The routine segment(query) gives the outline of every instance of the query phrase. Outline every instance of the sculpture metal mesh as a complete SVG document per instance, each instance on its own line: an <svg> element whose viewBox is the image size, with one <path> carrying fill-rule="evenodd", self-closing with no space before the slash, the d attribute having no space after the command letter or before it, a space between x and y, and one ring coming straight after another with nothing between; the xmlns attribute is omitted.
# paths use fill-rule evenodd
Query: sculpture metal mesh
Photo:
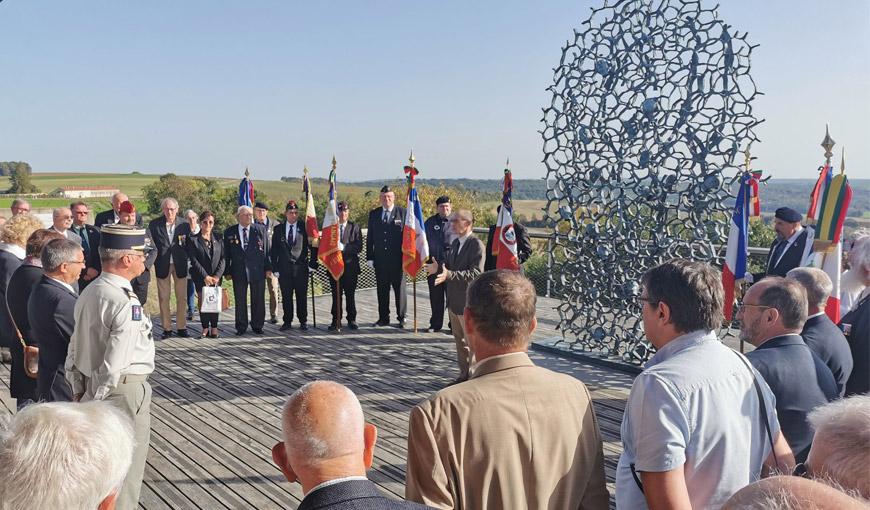
<svg viewBox="0 0 870 510"><path fill-rule="evenodd" d="M546 218L557 232L555 286L561 292L560 325L564 338L559 347L596 353L638 365L651 355L651 346L644 339L637 297L640 277L646 269L676 256L714 262L718 255L714 245L725 241L731 207L726 205L740 150L756 139L752 102L758 93L749 72L753 45L700 2L677 0L624 0L596 9L565 47L551 87L552 103L544 111L543 138L548 187Z"/></svg>

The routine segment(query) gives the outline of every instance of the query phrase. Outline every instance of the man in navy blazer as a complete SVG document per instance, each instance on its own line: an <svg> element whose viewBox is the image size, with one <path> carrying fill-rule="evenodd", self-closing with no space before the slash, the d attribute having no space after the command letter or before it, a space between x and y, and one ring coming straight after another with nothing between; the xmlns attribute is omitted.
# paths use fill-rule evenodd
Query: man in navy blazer
<svg viewBox="0 0 870 510"><path fill-rule="evenodd" d="M298 508L302 510L327 509L369 510L384 509L423 509L430 508L419 504L389 499L366 476L366 472L372 465L377 432L374 425L366 423L360 403L351 390L341 384L330 381L314 381L303 386L290 396L282 412L283 440L272 447L273 460L290 483L299 482L305 495Z"/></svg>
<svg viewBox="0 0 870 510"><path fill-rule="evenodd" d="M283 301L283 323L279 330L284 331L291 329L293 316L294 295L297 315L302 330L307 330L307 303L306 299L310 260L309 242L306 233L304 222L298 219L298 206L295 200L289 200L285 208L285 221L274 226L271 243L271 259L274 270L280 274L278 278Z"/></svg>
<svg viewBox="0 0 870 510"><path fill-rule="evenodd" d="M776 409L782 432L793 451L797 462L803 462L809 452L814 432L806 416L815 408L836 399L839 393L832 373L804 342L800 335L807 313L807 299L805 290L797 281L780 277L768 277L749 288L737 317L742 323L740 338L749 342L757 348L745 356L763 377L776 397Z"/></svg>
<svg viewBox="0 0 870 510"><path fill-rule="evenodd" d="M389 326L389 301L391 288L395 296L398 327L404 328L407 304L406 284L402 266L402 247L403 227L406 210L395 204L395 194L387 185L381 189L379 197L381 206L369 212L367 234L366 257L367 264L375 270L378 307L378 319L372 326Z"/></svg>
<svg viewBox="0 0 870 510"><path fill-rule="evenodd" d="M64 239L58 239L49 242L43 249L41 256L44 274L30 295L28 306L28 316L31 326L31 333L38 342L39 348L39 365L37 383L38 400L51 402L58 401L72 401L72 392L65 378L64 366L67 356L69 342L74 329L74 309L78 296L71 286L79 279L84 260L81 247Z"/></svg>
<svg viewBox="0 0 870 510"><path fill-rule="evenodd" d="M745 279L750 283L757 282L767 276L776 276L785 277L789 270L803 265L806 242L812 243L812 239L808 239L808 230L801 226L801 214L793 209L786 207L781 207L775 211L774 226L776 233L776 239L770 247L765 273L746 273Z"/></svg>
<svg viewBox="0 0 870 510"><path fill-rule="evenodd" d="M253 223L253 210L247 206L240 206L237 211L238 224L231 226L224 231L224 255L226 262L224 277L232 280L235 305L235 318L236 334L241 335L245 333L249 324L248 315L247 290L250 285L251 305L250 325L255 334L262 334L265 320L265 279L273 273L269 254L270 250L270 240L264 225Z"/></svg>
<svg viewBox="0 0 870 510"><path fill-rule="evenodd" d="M801 333L802 338L808 346L826 365L831 371L835 379L840 398L844 396L846 389L846 384L852 372L854 363L853 358L848 341L843 333L826 314L826 305L833 288L832 280L822 269L807 267L791 269L786 278L795 280L802 285L807 293L808 303L808 316Z"/></svg>

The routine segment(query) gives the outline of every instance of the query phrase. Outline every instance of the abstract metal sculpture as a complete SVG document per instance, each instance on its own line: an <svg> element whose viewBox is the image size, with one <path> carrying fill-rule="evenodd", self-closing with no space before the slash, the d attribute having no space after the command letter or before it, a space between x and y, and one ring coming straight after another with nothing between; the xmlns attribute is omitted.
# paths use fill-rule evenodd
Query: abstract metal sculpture
<svg viewBox="0 0 870 510"><path fill-rule="evenodd" d="M700 1L674 0L622 0L596 9L563 49L555 75L550 106L544 109L544 148L548 187L546 218L557 233L555 283L563 299L559 309L564 338L558 347L600 354L634 364L641 364L651 355L651 347L644 339L637 296L643 271L669 258L682 257L713 262L719 257L714 246L725 240L730 193L742 149L757 140L753 129L761 122L754 117L751 103L759 93L749 73L752 47L745 37L719 19L715 8L705 8Z"/></svg>

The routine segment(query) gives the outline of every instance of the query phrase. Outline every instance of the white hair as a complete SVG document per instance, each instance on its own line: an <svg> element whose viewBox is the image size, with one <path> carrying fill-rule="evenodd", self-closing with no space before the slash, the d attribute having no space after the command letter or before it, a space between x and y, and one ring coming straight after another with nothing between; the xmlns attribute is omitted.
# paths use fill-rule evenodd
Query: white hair
<svg viewBox="0 0 870 510"><path fill-rule="evenodd" d="M48 509L94 510L107 497L119 489L131 465L134 443L132 421L119 409L107 402L93 401L85 403L64 402L33 404L14 415L5 427L0 427L0 465L4 474L0 477L0 510L8 510L29 508Z"/></svg>
<svg viewBox="0 0 870 510"><path fill-rule="evenodd" d="M330 381L314 381L304 385L291 395L284 407L282 425L285 443L288 453L292 452L312 463L322 460L349 454L363 447L363 430L365 425L362 408L357 398L350 389L338 383ZM323 416L313 417L314 407L324 407L323 393L330 393L328 419Z"/></svg>
<svg viewBox="0 0 870 510"><path fill-rule="evenodd" d="M134 250L122 249L111 249L100 246L98 250L101 262L106 265L116 265L124 256L141 254L142 252Z"/></svg>
<svg viewBox="0 0 870 510"><path fill-rule="evenodd" d="M178 207L178 203L174 198L170 197L166 197L161 200L160 205L161 209L163 209L167 204L171 204L175 205L176 209Z"/></svg>
<svg viewBox="0 0 870 510"><path fill-rule="evenodd" d="M863 497L870 497L870 469L867 464L870 457L870 395L862 394L835 401L816 408L808 416L808 421L815 430L814 442L823 440L829 455L822 461L826 470L834 481L847 489L858 491ZM813 471L818 471L822 466L813 466Z"/></svg>
<svg viewBox="0 0 870 510"><path fill-rule="evenodd" d="M870 272L870 236L864 236L856 239L849 253L849 261L850 265L853 270L862 270Z"/></svg>
<svg viewBox="0 0 870 510"><path fill-rule="evenodd" d="M74 262L82 252L81 245L75 242L65 238L60 238L52 240L45 244L41 253L40 258L43 268L46 273L53 273L59 269L63 263L67 263Z"/></svg>
<svg viewBox="0 0 870 510"><path fill-rule="evenodd" d="M19 207L23 205L28 205L29 207L30 203L25 199L21 198L15 198L11 204L11 208Z"/></svg>
<svg viewBox="0 0 870 510"><path fill-rule="evenodd" d="M803 286L806 291L809 308L810 307L824 308L833 290L833 284L829 276L822 270L818 268L808 267L798 267L788 271L786 277L796 281Z"/></svg>
<svg viewBox="0 0 870 510"><path fill-rule="evenodd" d="M200 216L194 210L190 209L189 209L185 211L184 216L186 219L189 215L193 214L194 216L198 218Z"/></svg>
<svg viewBox="0 0 870 510"><path fill-rule="evenodd" d="M61 207L53 209L53 214L52 212L53 219L57 219L59 216L65 212L72 212L70 211L72 210L67 207Z"/></svg>
<svg viewBox="0 0 870 510"><path fill-rule="evenodd" d="M253 214L253 212L252 208L248 206L243 205L238 207L236 214L237 218L242 212L247 212L251 214Z"/></svg>

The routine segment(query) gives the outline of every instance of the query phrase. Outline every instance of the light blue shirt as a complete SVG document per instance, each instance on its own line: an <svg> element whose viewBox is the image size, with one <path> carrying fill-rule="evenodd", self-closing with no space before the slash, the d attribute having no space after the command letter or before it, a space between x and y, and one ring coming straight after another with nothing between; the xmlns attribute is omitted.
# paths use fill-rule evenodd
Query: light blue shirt
<svg viewBox="0 0 870 510"><path fill-rule="evenodd" d="M750 372L734 351L720 342L714 332L695 331L676 338L658 350L635 380L630 393L622 422L621 433L624 450L619 460L616 476L616 503L618 509L647 509L645 499L633 477L630 467L634 463L636 471L663 472L683 466L692 508L720 508L729 497L746 485L759 479L763 463L772 449L760 417L760 405ZM752 369L762 388L772 435L776 438L779 428L775 410L775 397L761 376Z"/></svg>

